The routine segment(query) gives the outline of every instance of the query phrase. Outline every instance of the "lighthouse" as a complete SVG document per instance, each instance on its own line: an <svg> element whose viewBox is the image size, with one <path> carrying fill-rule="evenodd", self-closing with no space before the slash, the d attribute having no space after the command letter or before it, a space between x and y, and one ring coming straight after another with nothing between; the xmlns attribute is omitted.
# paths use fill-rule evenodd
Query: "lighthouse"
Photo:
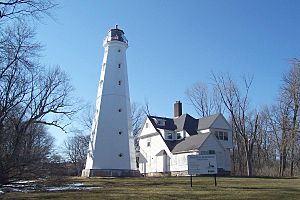
<svg viewBox="0 0 300 200"><path fill-rule="evenodd" d="M126 51L128 47L128 41L124 35L124 31L118 28L118 24L116 27L110 30L103 42L103 46L105 50L102 64L96 102L96 108L91 133L90 140L85 169L82 172L82 176L86 177L99 176L113 176L117 177L138 176L139 172L136 167L136 161L134 144L132 132L131 115L131 106L130 102L128 78L127 72Z"/></svg>

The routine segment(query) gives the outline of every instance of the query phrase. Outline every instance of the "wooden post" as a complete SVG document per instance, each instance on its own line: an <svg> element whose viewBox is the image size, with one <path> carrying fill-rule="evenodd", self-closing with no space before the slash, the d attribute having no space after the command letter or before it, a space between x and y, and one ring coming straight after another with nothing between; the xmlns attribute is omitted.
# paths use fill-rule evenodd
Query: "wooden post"
<svg viewBox="0 0 300 200"><path fill-rule="evenodd" d="M192 188L192 175L190 175L190 185Z"/></svg>
<svg viewBox="0 0 300 200"><path fill-rule="evenodd" d="M217 185L216 174L214 175L215 183L215 188Z"/></svg>

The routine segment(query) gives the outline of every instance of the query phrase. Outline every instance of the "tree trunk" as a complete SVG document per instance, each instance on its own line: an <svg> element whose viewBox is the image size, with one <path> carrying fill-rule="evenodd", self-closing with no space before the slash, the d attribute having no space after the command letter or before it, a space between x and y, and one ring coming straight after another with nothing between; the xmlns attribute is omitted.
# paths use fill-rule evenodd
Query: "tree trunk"
<svg viewBox="0 0 300 200"><path fill-rule="evenodd" d="M290 176L294 176L294 146L292 146L291 154L291 158L290 171Z"/></svg>
<svg viewBox="0 0 300 200"><path fill-rule="evenodd" d="M248 151L247 153L246 151L246 160L247 172L247 176L251 177L252 175L253 177L252 161L251 156Z"/></svg>
<svg viewBox="0 0 300 200"><path fill-rule="evenodd" d="M280 176L284 176L284 173L286 169L286 161L287 157L286 155L286 151L285 147L282 151L281 155L280 156Z"/></svg>

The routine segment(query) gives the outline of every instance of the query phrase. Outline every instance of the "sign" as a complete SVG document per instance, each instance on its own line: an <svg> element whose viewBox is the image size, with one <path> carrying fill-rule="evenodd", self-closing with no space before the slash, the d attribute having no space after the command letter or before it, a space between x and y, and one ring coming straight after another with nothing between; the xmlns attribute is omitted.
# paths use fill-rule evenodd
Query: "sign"
<svg viewBox="0 0 300 200"><path fill-rule="evenodd" d="M204 174L217 174L217 168L216 155L214 154L210 154L212 155L188 155L188 173L189 175Z"/></svg>

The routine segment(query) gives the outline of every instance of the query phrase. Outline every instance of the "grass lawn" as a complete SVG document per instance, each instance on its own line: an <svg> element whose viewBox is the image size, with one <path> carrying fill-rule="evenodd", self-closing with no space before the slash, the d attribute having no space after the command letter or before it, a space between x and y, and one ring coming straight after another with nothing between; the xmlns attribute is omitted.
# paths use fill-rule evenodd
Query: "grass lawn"
<svg viewBox="0 0 300 200"><path fill-rule="evenodd" d="M151 178L84 178L78 177L74 178L68 177L69 178L53 179L44 181L43 184L56 186L69 183L80 183L92 185L99 188L91 190L71 191L41 192L31 192L27 193L15 192L6 193L3 197L3 199L84 199L88 200L91 199L273 199L300 199L300 178L291 179L287 178L282 179L264 178L246 178L224 177L217 178L217 187L214 186L214 181L213 177L193 177L193 188L190 187L190 181L189 177L173 177Z"/></svg>

